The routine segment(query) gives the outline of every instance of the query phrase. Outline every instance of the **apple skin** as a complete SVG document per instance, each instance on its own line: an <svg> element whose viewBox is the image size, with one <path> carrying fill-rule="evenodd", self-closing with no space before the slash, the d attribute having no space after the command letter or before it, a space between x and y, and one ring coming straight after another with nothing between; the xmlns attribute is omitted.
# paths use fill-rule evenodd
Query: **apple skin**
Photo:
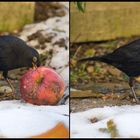
<svg viewBox="0 0 140 140"><path fill-rule="evenodd" d="M46 66L42 66L35 69L31 69L25 73L22 77L20 81L20 88L21 98L27 102L32 104L39 105L56 105L60 99L61 99L64 94L64 87L65 87L63 79L56 73L53 69L45 67Z"/></svg>

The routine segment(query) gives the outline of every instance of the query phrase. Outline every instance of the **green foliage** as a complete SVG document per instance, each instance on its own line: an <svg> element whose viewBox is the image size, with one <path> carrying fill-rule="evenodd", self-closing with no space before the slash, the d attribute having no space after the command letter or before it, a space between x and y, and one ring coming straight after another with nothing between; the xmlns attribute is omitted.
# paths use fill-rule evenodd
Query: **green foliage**
<svg viewBox="0 0 140 140"><path fill-rule="evenodd" d="M85 11L86 3L84 2L75 2L76 6L77 6L78 10L84 13Z"/></svg>

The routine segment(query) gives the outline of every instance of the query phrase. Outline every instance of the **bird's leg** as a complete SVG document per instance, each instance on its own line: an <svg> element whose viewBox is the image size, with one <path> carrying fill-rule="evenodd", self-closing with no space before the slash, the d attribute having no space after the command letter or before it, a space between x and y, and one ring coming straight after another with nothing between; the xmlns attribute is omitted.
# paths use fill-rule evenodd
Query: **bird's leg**
<svg viewBox="0 0 140 140"><path fill-rule="evenodd" d="M10 80L7 78L5 80L9 85L12 90L13 93L15 93L15 89L12 84Z"/></svg>
<svg viewBox="0 0 140 140"><path fill-rule="evenodd" d="M136 93L133 86L134 84L134 78L132 77L130 77L129 81L129 85L132 92L134 98L137 103L139 102L138 97L137 99Z"/></svg>
<svg viewBox="0 0 140 140"><path fill-rule="evenodd" d="M8 84L12 90L13 96L14 97L15 97L14 93L15 95L15 89L12 84L10 80L9 80L7 76L8 76L8 72L6 71L4 71L3 74L5 80Z"/></svg>

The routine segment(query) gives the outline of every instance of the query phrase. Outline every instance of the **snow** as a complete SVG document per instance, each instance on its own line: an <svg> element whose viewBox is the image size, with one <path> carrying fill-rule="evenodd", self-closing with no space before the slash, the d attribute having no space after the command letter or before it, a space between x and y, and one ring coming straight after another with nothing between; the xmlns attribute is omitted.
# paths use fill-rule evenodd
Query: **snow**
<svg viewBox="0 0 140 140"><path fill-rule="evenodd" d="M51 64L51 66L56 68L57 69L60 67L62 67L68 64L69 60L69 53L68 49L65 53L65 48L58 48L60 49L55 49L56 52L54 52L51 62L50 66Z"/></svg>
<svg viewBox="0 0 140 140"><path fill-rule="evenodd" d="M12 101L4 101L0 102L0 137L15 138L19 137L22 138L29 137L40 134L54 127L57 123L62 122L63 122L66 127L68 128L69 126L69 117L66 115L69 115L69 107L68 105L52 106L38 106L22 102L18 100L14 100Z"/></svg>
<svg viewBox="0 0 140 140"><path fill-rule="evenodd" d="M66 84L67 81L67 84L66 85L70 84L68 82L69 80L69 67L65 67L61 72L60 70L60 74L63 78Z"/></svg>
<svg viewBox="0 0 140 140"><path fill-rule="evenodd" d="M111 137L110 133L106 132L102 132L98 130L101 128L107 128L107 123L109 120L113 120L117 128L119 135L118 137L125 138L140 138L140 105L136 105L130 106L131 105L127 105L123 106L119 106L109 107L106 106L102 108L96 108L81 112L73 113L71 113L71 121L70 123L71 127L70 133L71 131L71 137L74 138L111 138ZM94 123L93 123L89 120L93 118L97 118L98 121Z"/></svg>

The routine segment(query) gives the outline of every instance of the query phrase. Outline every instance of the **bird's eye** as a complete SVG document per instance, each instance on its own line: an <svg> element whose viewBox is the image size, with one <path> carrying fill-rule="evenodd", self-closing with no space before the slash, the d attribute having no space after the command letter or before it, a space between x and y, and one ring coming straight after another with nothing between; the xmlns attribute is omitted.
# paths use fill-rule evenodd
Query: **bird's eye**
<svg viewBox="0 0 140 140"><path fill-rule="evenodd" d="M37 57L34 56L33 58L33 62L36 63L37 61Z"/></svg>

